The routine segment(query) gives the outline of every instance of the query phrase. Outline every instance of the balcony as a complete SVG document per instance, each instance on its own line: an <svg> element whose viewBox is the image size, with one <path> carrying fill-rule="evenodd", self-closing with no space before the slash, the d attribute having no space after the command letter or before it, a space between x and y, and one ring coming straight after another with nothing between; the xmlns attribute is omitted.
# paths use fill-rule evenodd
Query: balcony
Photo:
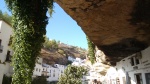
<svg viewBox="0 0 150 84"><path fill-rule="evenodd" d="M3 46L1 45L0 45L0 52L1 54L3 50Z"/></svg>

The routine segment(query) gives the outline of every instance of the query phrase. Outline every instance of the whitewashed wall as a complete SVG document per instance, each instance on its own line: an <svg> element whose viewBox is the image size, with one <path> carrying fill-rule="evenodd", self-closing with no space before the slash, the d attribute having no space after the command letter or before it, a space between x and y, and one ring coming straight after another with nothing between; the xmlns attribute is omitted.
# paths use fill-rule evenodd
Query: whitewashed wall
<svg viewBox="0 0 150 84"><path fill-rule="evenodd" d="M12 34L12 27L6 23L4 21L0 20L0 39L2 40L1 45L3 46L3 50L1 54L0 52L0 58L1 62L5 62L6 57L8 49L9 50L11 51L8 45L10 37Z"/></svg>
<svg viewBox="0 0 150 84"><path fill-rule="evenodd" d="M12 69L10 69L10 63L9 62L5 62L8 49L10 52L11 50L11 55L12 53L12 51L8 45L10 37L12 34L12 27L8 24L2 20L0 20L0 39L2 40L1 43L2 47L3 45L3 50L4 51L0 52L0 62L1 60L0 67L0 84L2 84L3 76L5 74L10 76L10 71L11 73Z"/></svg>
<svg viewBox="0 0 150 84"><path fill-rule="evenodd" d="M49 78L48 76L47 81L58 81L60 76L64 73L65 67L64 65L55 64L54 67L50 67L48 68L49 74Z"/></svg>
<svg viewBox="0 0 150 84"><path fill-rule="evenodd" d="M119 77L120 81L120 84L123 84L123 77L127 78L126 77L126 72L128 72L129 76L131 79L131 84L136 84L135 74L141 73L142 79L143 84L147 84L146 83L145 73L150 73L150 47L146 48L146 49L141 51L141 55L143 56L139 59L140 62L141 63L133 66L131 66L131 58L135 56L135 54L132 55L125 58L118 62L117 63L115 67L112 68L116 69L117 73L116 74L115 73L116 77ZM108 71L105 77L107 80L110 80L111 77L115 79L117 78L114 77L112 77L113 75L108 74ZM136 69L134 68L137 67Z"/></svg>
<svg viewBox="0 0 150 84"><path fill-rule="evenodd" d="M41 76L42 74L43 68L41 64L36 63L34 68L33 75L34 76Z"/></svg>
<svg viewBox="0 0 150 84"><path fill-rule="evenodd" d="M50 67L48 68L49 74L49 78L48 76L47 81L58 81L59 73L59 72L58 68Z"/></svg>

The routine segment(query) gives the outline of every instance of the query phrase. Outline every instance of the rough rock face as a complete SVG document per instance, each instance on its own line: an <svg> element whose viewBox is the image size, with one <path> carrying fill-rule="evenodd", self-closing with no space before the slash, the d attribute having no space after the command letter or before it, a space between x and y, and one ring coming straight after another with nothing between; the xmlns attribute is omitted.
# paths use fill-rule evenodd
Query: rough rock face
<svg viewBox="0 0 150 84"><path fill-rule="evenodd" d="M107 56L107 61L110 61L112 65L117 61L133 53L137 52L146 48L150 43L150 0L55 0L71 17L75 20L85 33L91 40L94 44L98 46L98 48L104 52Z"/></svg>

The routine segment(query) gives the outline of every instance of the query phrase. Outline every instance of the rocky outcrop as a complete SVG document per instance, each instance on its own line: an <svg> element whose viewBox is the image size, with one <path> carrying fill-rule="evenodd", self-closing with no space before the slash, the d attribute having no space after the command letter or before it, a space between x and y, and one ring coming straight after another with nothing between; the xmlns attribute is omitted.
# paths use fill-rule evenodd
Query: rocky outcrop
<svg viewBox="0 0 150 84"><path fill-rule="evenodd" d="M146 48L150 43L150 10L150 1L148 0L55 0L66 12L68 14L73 18L91 40L94 44L98 46L99 49L103 51L106 54L107 60L105 61L109 61L114 66L115 62L133 53L137 52Z"/></svg>

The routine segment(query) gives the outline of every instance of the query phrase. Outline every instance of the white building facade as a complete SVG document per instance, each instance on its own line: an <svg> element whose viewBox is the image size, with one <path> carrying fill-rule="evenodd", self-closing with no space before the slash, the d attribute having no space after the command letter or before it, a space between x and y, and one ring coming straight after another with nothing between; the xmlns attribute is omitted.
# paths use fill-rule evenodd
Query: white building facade
<svg viewBox="0 0 150 84"><path fill-rule="evenodd" d="M40 76L42 75L43 68L42 65L43 59L39 57L38 56L37 61L35 65L33 73L33 77Z"/></svg>
<svg viewBox="0 0 150 84"><path fill-rule="evenodd" d="M47 69L49 73L48 76L47 81L51 82L52 81L58 81L62 74L64 73L65 67L64 65L56 64L55 63L53 67L51 66L50 65Z"/></svg>
<svg viewBox="0 0 150 84"><path fill-rule="evenodd" d="M9 26L11 25L2 20L0 20L0 84L2 84L2 82L4 74L8 76L10 76L13 72L11 65L10 67L10 63L11 59L10 61L12 54L13 54L11 48L10 50L10 46L9 43L10 45L10 40L12 33L13 30L11 26Z"/></svg>
<svg viewBox="0 0 150 84"><path fill-rule="evenodd" d="M111 67L107 72L106 76L105 77L105 83L108 84L119 84L117 83L122 84L150 84L150 47L149 47L144 50L140 52L138 52L121 60L119 63L118 61L115 67Z"/></svg>

